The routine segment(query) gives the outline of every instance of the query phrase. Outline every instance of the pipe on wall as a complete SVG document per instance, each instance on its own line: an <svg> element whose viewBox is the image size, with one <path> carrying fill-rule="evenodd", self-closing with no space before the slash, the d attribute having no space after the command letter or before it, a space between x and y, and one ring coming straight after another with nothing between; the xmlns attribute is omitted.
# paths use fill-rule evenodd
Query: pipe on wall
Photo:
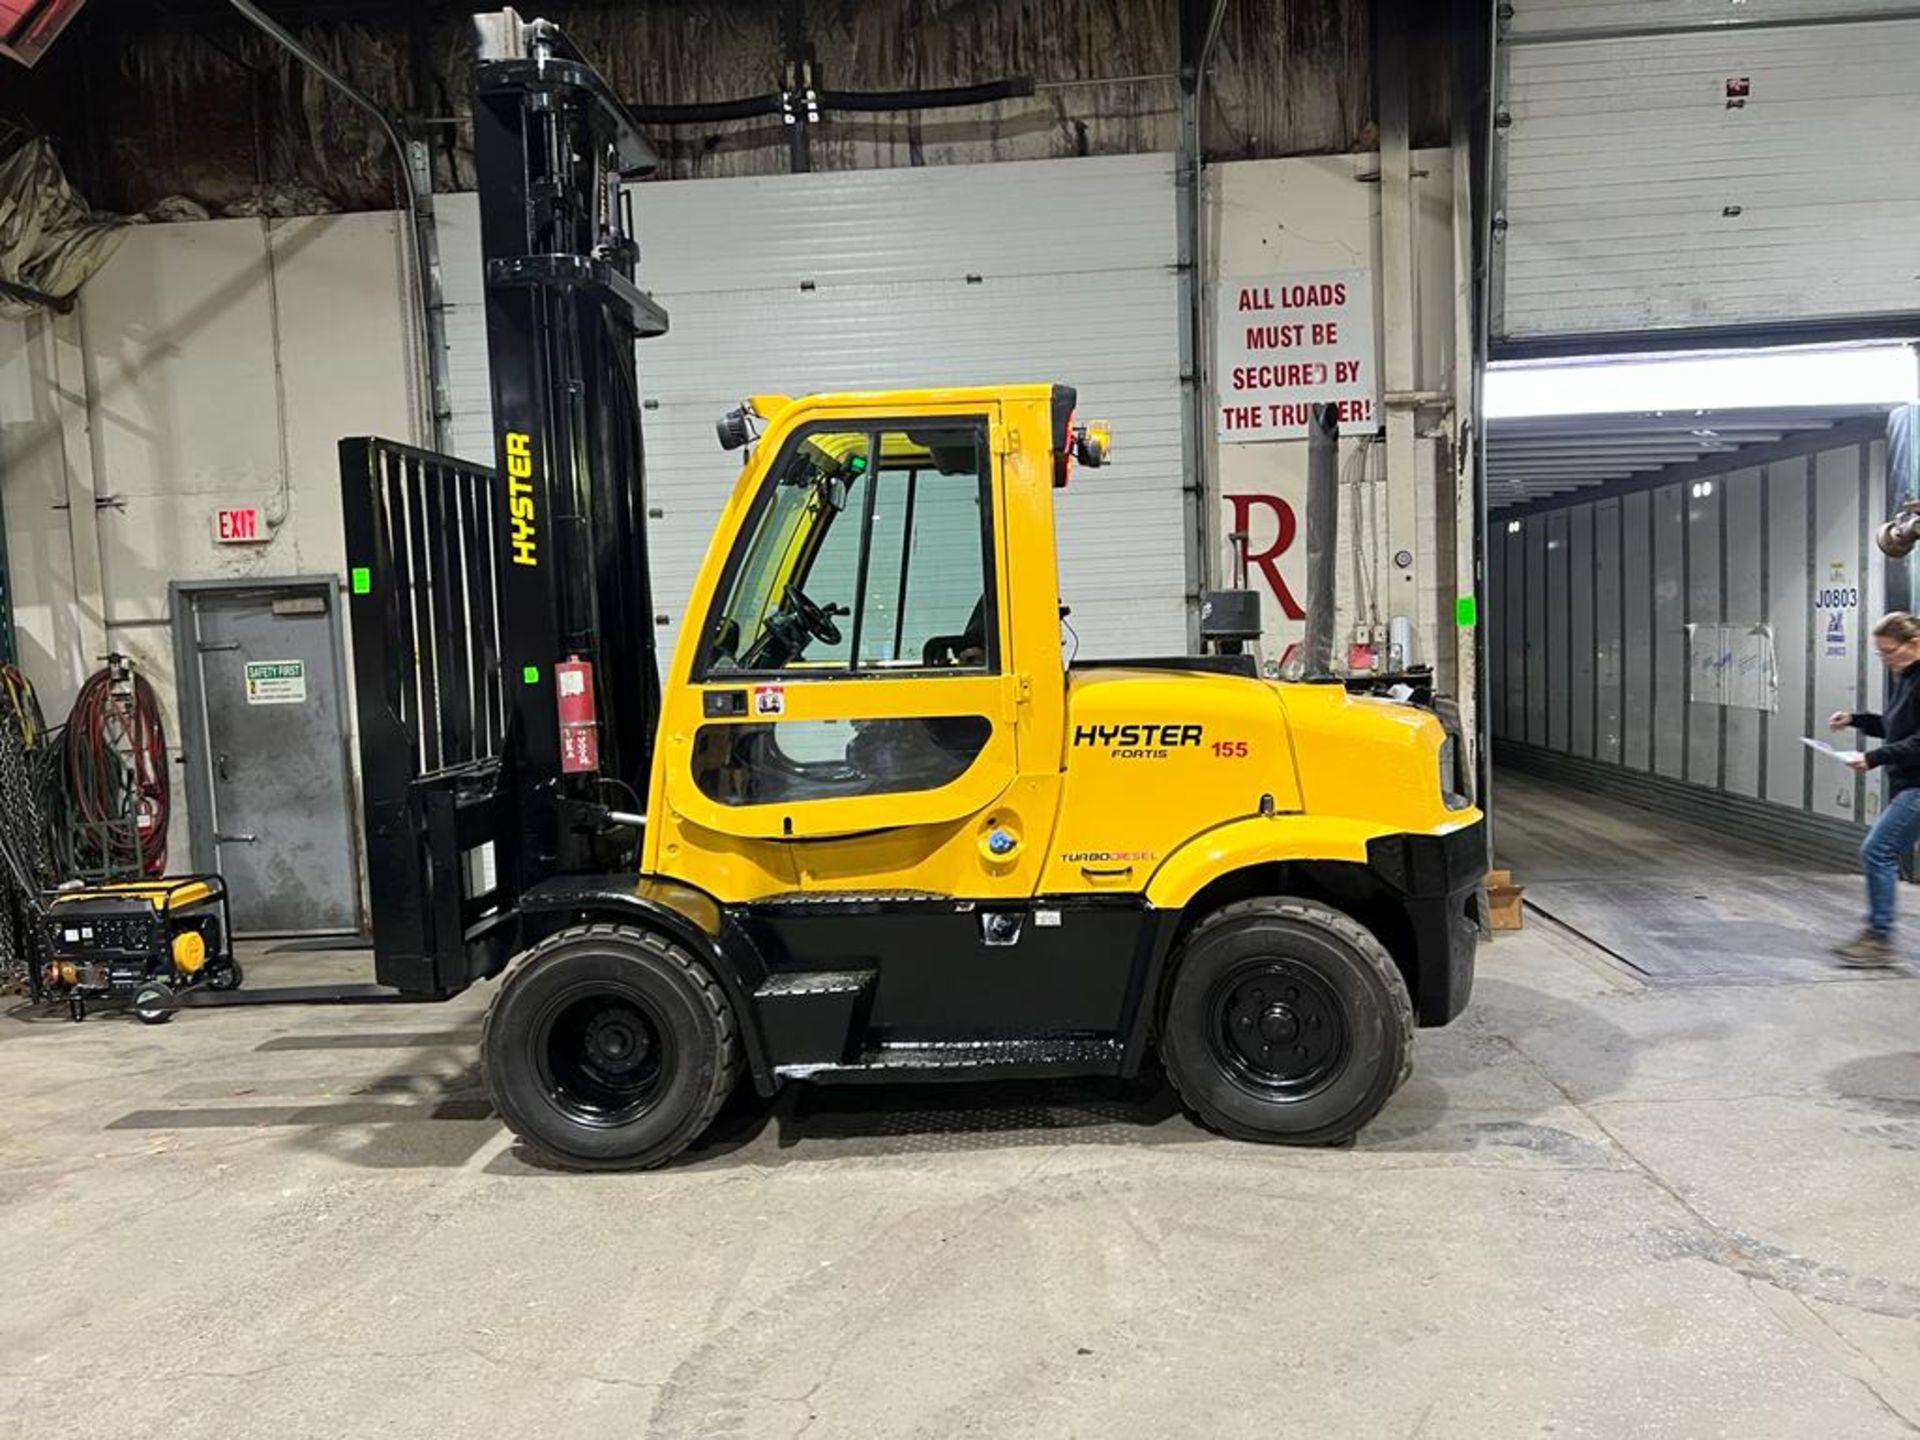
<svg viewBox="0 0 1920 1440"><path fill-rule="evenodd" d="M1190 509L1188 519L1190 630L1197 644L1198 602L1201 592L1215 587L1219 533L1218 503L1209 485L1209 388L1211 375L1205 277L1207 236L1203 184L1204 158L1204 112L1206 81L1226 8L1226 0L1214 0L1180 93L1181 153L1178 161L1179 191L1184 203L1181 230L1187 315L1182 340L1184 367L1188 390L1185 412L1185 448L1189 472L1184 489Z"/></svg>
<svg viewBox="0 0 1920 1440"><path fill-rule="evenodd" d="M424 144L404 141L390 117L374 100L331 69L292 34L248 0L228 0L235 10L375 121L394 152L410 224L412 262L421 302L413 329L424 356L424 373L432 447L443 452L451 448L451 400L430 169Z"/></svg>
<svg viewBox="0 0 1920 1440"><path fill-rule="evenodd" d="M1227 1L1215 0L1197 57L1193 79L1191 111L1192 121L1188 160L1191 168L1192 206L1192 248L1196 280L1191 291L1195 389L1203 413L1212 367L1209 351L1205 287L1200 278L1205 275L1207 230L1203 190L1205 110L1207 80ZM1194 448L1195 480L1205 494L1206 449L1204 425ZM1209 580L1215 559L1210 544L1204 555ZM1207 534L1213 534L1213 506L1207 506Z"/></svg>
<svg viewBox="0 0 1920 1440"><path fill-rule="evenodd" d="M871 113L964 108L1035 95L1036 85L1031 77L1016 77L963 86L895 91L842 91L819 89L813 92L812 103L821 112ZM627 104L628 111L641 124L675 125L724 123L781 115L792 101L792 96L778 93L720 101L678 104Z"/></svg>

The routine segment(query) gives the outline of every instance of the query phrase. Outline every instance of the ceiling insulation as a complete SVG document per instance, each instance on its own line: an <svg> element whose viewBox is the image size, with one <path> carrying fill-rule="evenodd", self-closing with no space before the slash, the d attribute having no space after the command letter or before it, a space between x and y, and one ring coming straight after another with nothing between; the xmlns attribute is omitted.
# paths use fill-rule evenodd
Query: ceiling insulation
<svg viewBox="0 0 1920 1440"><path fill-rule="evenodd" d="M187 196L217 215L259 205L262 190L295 184L343 209L384 208L395 203L390 157L369 120L213 0L90 0L78 30L40 68L62 72L25 103L98 203L144 212L164 196ZM1027 76L1036 93L959 110L826 115L809 133L812 168L847 169L1165 151L1179 146L1179 0L803 0L803 39L817 88L857 92L933 88ZM1206 146L1215 159L1346 152L1374 144L1371 7L1334 0L1229 0L1208 90ZM562 24L623 96L651 105L708 103L776 93L786 68L779 0L658 0L644 5L582 4L531 7ZM464 6L277 0L273 13L334 68L398 116L414 117L433 141L438 189L465 189L473 183L466 116L470 45ZM654 128L671 177L780 173L789 169L788 128L774 118ZM1446 144L1444 64L1439 58L1415 81L1415 144ZM1417 53L1444 56L1447 6L1440 7L1416 37Z"/></svg>

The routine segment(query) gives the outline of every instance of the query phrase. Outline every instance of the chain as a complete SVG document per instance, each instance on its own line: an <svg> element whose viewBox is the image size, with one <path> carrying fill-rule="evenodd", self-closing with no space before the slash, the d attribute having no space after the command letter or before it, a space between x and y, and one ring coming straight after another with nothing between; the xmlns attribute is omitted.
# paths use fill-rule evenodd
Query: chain
<svg viewBox="0 0 1920 1440"><path fill-rule="evenodd" d="M50 881L51 863L49 840L25 740L15 713L0 708L0 825L6 828L3 840L9 851L31 870L33 880L43 887ZM22 892L10 866L0 867L0 989L25 988L33 961L30 951L31 920L37 908L38 896Z"/></svg>

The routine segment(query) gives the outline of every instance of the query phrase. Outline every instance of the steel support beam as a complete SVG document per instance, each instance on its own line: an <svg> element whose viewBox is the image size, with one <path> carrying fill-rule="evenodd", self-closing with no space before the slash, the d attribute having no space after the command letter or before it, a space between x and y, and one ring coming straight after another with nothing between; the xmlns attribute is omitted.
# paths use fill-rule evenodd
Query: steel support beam
<svg viewBox="0 0 1920 1440"><path fill-rule="evenodd" d="M0 663L17 664L17 647L15 638L12 594L9 577L7 539L4 506L0 504Z"/></svg>
<svg viewBox="0 0 1920 1440"><path fill-rule="evenodd" d="M1380 283L1384 337L1383 392L1386 431L1387 551L1376 585L1385 618L1404 617L1418 634L1422 578L1432 557L1424 556L1419 529L1419 469L1415 455L1416 390L1413 231L1413 183L1410 142L1410 105L1406 15L1399 0L1380 0L1376 10L1377 79L1380 126Z"/></svg>

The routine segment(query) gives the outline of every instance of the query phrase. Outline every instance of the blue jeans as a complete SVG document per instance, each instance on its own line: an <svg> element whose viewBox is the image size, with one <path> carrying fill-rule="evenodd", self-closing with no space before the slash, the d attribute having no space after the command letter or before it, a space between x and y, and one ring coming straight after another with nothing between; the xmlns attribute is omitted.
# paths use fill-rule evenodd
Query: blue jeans
<svg viewBox="0 0 1920 1440"><path fill-rule="evenodd" d="M1887 802L1862 845L1860 855L1864 871L1868 900L1868 929L1881 936L1887 936L1893 928L1896 892L1901 859L1920 837L1920 789L1908 789L1894 796Z"/></svg>

